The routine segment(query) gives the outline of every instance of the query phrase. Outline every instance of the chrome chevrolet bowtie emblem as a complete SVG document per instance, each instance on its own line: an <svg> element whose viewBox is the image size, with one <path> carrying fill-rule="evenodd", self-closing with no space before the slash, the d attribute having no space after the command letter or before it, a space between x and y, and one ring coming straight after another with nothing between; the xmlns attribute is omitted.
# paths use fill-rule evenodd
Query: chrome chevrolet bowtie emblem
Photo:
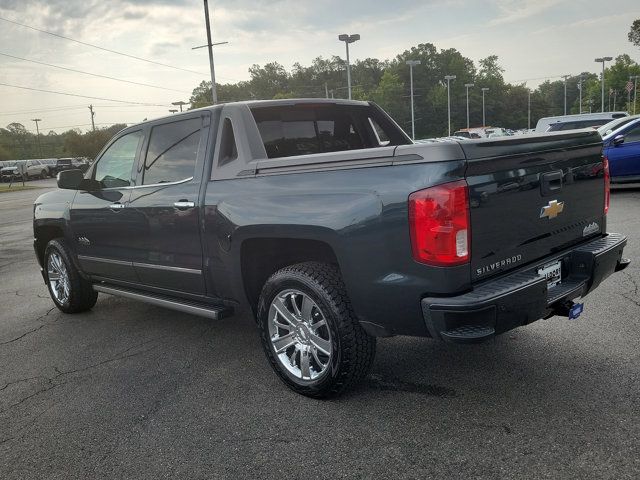
<svg viewBox="0 0 640 480"><path fill-rule="evenodd" d="M556 200L551 200L547 206L542 207L540 214L540 218L544 218L546 217L550 219L556 218L563 210L564 206L564 202L559 202Z"/></svg>

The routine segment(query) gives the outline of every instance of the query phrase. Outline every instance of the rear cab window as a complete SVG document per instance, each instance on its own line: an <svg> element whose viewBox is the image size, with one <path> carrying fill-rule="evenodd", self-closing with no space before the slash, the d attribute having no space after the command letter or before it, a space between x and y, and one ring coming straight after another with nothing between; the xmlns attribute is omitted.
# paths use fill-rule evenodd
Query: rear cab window
<svg viewBox="0 0 640 480"><path fill-rule="evenodd" d="M251 111L256 122L268 158L279 158L293 156L373 148L390 145L397 145L409 143L408 139L399 128L374 107L366 105L310 104L304 104L267 107L253 107Z"/></svg>

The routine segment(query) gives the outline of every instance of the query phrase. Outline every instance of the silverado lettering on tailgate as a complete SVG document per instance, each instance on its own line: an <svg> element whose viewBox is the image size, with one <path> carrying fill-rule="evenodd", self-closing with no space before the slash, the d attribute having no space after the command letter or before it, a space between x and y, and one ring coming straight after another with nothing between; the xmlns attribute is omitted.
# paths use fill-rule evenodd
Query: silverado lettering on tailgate
<svg viewBox="0 0 640 480"><path fill-rule="evenodd" d="M523 255L519 254L493 263L485 266L482 266L476 269L476 273L478 276L486 274L494 271L503 267L515 264L522 261L522 256Z"/></svg>

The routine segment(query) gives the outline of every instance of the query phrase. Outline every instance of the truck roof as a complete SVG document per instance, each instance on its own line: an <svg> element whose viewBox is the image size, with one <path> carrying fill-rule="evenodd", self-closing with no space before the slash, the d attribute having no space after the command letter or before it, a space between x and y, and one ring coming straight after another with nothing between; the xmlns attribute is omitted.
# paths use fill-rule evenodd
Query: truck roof
<svg viewBox="0 0 640 480"><path fill-rule="evenodd" d="M177 118L182 115L190 114L200 111L211 111L222 108L226 105L245 105L250 108L263 107L288 106L303 104L316 105L320 104L335 105L369 106L370 102L364 101L337 99L313 98L294 98L292 99L251 100L243 101L225 102L214 105L207 106L196 109L188 110L170 115L155 118L127 126L123 131L137 126L164 120L168 118Z"/></svg>

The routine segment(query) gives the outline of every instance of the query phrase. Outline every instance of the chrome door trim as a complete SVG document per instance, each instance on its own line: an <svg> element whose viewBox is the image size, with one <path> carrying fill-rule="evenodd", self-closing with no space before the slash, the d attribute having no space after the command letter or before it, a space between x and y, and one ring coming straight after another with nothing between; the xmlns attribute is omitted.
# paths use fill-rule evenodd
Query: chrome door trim
<svg viewBox="0 0 640 480"><path fill-rule="evenodd" d="M176 272L191 274L202 275L202 269L193 269L187 268L145 263L137 262L131 262L105 258L82 255L78 255L77 258L81 261L91 261L100 262L119 265L153 269Z"/></svg>
<svg viewBox="0 0 640 480"><path fill-rule="evenodd" d="M129 266L133 266L132 262L112 259L82 255L78 255L77 258L81 261L90 261L106 263L118 265Z"/></svg>
<svg viewBox="0 0 640 480"><path fill-rule="evenodd" d="M189 201L178 201L173 204L175 208L180 209L187 209L194 208L195 206L195 202Z"/></svg>
<svg viewBox="0 0 640 480"><path fill-rule="evenodd" d="M152 264L136 262L132 262L134 267L148 268L169 271L199 275L202 274L202 270L198 269L193 269L181 267L168 266L164 265Z"/></svg>

